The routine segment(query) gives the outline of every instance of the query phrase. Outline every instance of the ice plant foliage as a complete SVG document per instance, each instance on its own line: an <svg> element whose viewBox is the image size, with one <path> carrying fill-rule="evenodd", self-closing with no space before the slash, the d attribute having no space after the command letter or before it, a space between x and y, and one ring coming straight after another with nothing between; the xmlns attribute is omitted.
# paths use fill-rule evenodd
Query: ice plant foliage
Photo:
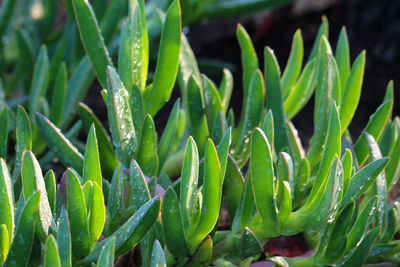
<svg viewBox="0 0 400 267"><path fill-rule="evenodd" d="M400 243L392 239L400 226L400 201L388 202L388 193L400 178L400 119L392 116L394 92L392 81L388 84L383 102L371 116L361 136L353 141L348 128L356 111L361 93L365 62L365 50L351 63L346 30L342 30L335 48L329 43L327 19L323 18L310 54L305 59L301 31L295 32L289 58L282 73L272 48L265 47L264 62L259 62L251 38L240 24L236 33L242 56L243 103L240 118L235 119L229 105L234 85L231 71L224 69L222 81L218 84L200 72L196 59L181 26L200 18L237 14L257 8L276 5L279 1L151 1L145 5L144 0L108 1L65 0L69 20L56 35L49 26L54 20L55 1L43 1L42 14L34 29L36 39L49 44L35 48L30 34L21 27L15 32L16 58L0 57L0 266L113 266L115 260L133 250L143 266L246 266L260 258L274 262L278 266L359 266L365 263L390 262L400 264ZM300 233L305 236L313 253L305 257L291 258L263 256L263 246L273 237L294 235ZM306 151L291 120L301 110L314 94L314 132ZM95 78L103 89L101 95L107 107L108 123L102 122L82 100ZM162 133L158 133L153 118L167 103L176 84L182 97L176 100ZM14 22L11 18L19 4L16 0L5 0L0 13L0 35L7 36L7 32ZM149 43L155 41L157 28L160 34L156 63L152 64ZM221 210L227 210L229 227L220 228ZM12 51L11 45L0 43L0 49ZM151 13L155 5L161 5L157 13ZM65 47L75 44L70 54ZM60 166L66 167L64 173L59 172ZM83 143L82 131L88 135Z"/></svg>

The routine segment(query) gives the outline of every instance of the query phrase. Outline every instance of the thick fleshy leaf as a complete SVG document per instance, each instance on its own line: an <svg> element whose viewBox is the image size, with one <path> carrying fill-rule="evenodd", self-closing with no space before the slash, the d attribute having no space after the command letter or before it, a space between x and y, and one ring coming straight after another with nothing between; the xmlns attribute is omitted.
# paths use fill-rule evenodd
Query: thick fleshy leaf
<svg viewBox="0 0 400 267"><path fill-rule="evenodd" d="M60 130L49 121L46 117L39 113L36 113L36 121L39 130L44 139L50 148L53 152L65 166L69 167L70 166L77 170L82 170L83 162L83 156L73 144L62 134Z"/></svg>
<svg viewBox="0 0 400 267"><path fill-rule="evenodd" d="M151 256L151 258L150 267L166 267L167 265L163 249L159 241L157 240L155 240L152 251Z"/></svg>
<svg viewBox="0 0 400 267"><path fill-rule="evenodd" d="M232 221L235 216L235 214L239 205L240 201L241 194L244 186L244 179L241 171L232 156L229 155L228 157L225 177L224 179L223 190L228 211L230 217Z"/></svg>
<svg viewBox="0 0 400 267"><path fill-rule="evenodd" d="M67 267L71 267L72 265L72 249L71 238L69 222L67 210L63 208L62 207L59 223L57 235L57 243L59 250L59 254L62 265L62 266Z"/></svg>
<svg viewBox="0 0 400 267"><path fill-rule="evenodd" d="M309 56L308 61L309 62L318 56L319 50L320 45L322 37L325 36L327 39L329 35L329 25L326 16L322 16L322 22L318 30L317 35L315 39L313 44L312 49Z"/></svg>
<svg viewBox="0 0 400 267"><path fill-rule="evenodd" d="M114 266L114 258L116 238L114 237L112 238L110 238L104 245L101 251L97 262L97 266L112 267Z"/></svg>
<svg viewBox="0 0 400 267"><path fill-rule="evenodd" d="M222 196L222 175L221 166L217 151L211 139L209 139L206 146L204 165L204 173L202 193L202 203L199 221L193 234L191 234L188 240L189 244L191 250L197 246L205 236L211 232L218 220Z"/></svg>
<svg viewBox="0 0 400 267"><path fill-rule="evenodd" d="M348 149L346 149L343 156L342 157L341 161L342 161L344 172L344 185L343 189L345 193L346 192L349 184L350 182L353 166L353 160L351 151Z"/></svg>
<svg viewBox="0 0 400 267"><path fill-rule="evenodd" d="M48 58L46 46L42 46L34 67L34 71L31 86L29 100L29 109L30 121L34 121L35 117L34 116L35 112L40 111L40 107L41 99L46 96L46 94L48 83L49 60Z"/></svg>
<svg viewBox="0 0 400 267"><path fill-rule="evenodd" d="M256 128L251 139L250 162L251 179L257 211L259 212L263 220L262 226L265 230L273 235L278 233L280 227L278 219L278 212L275 194L274 174L272 154L271 153L271 148L265 135L260 128Z"/></svg>
<svg viewBox="0 0 400 267"><path fill-rule="evenodd" d="M197 147L195 142L192 137L189 137L187 143L185 152L185 156L182 168L181 176L180 189L180 207L185 236L189 236L189 230L191 226L189 222L192 214L195 210L196 206L196 200L198 180L199 164L199 159Z"/></svg>
<svg viewBox="0 0 400 267"><path fill-rule="evenodd" d="M27 150L32 150L32 137L31 124L28 116L25 110L22 106L18 106L17 111L16 139L15 152L16 152L14 168L12 178L13 183L15 183L20 174L23 154Z"/></svg>
<svg viewBox="0 0 400 267"><path fill-rule="evenodd" d="M84 0L72 0L76 20L79 30L82 43L89 58L93 68L102 87L106 88L107 81L106 70L107 66L111 66L113 65L107 49L104 42L97 20L91 6L89 2Z"/></svg>
<svg viewBox="0 0 400 267"><path fill-rule="evenodd" d="M230 70L225 68L223 70L223 75L222 80L218 89L219 94L221 99L221 104L223 108L223 112L225 115L228 109L233 89L233 76Z"/></svg>
<svg viewBox="0 0 400 267"><path fill-rule="evenodd" d="M375 112L370 118L368 123L364 130L366 132L371 135L375 140L379 139L384 129L387 122L392 111L393 103L393 99L388 100L378 107L378 108ZM361 135L355 144L354 149L356 153L358 162L361 166L366 161L369 155L368 146L368 141L365 136L366 135Z"/></svg>
<svg viewBox="0 0 400 267"><path fill-rule="evenodd" d="M103 230L106 218L106 212L104 200L103 193L101 189L98 184L94 180L91 190L90 202L85 204L89 207L88 217L88 221L90 237L90 243L92 249L98 240Z"/></svg>
<svg viewBox="0 0 400 267"><path fill-rule="evenodd" d="M5 225L7 230L7 235L9 239L7 244L11 244L13 236L14 228L14 210L13 189L11 179L7 167L6 162L1 157L0 160L0 216L0 225Z"/></svg>
<svg viewBox="0 0 400 267"><path fill-rule="evenodd" d="M64 107L66 102L65 101L67 86L67 77L68 79L66 65L64 62L60 67L56 75L54 86L52 94L51 106L49 116L50 121L52 121L55 126L60 127L63 114ZM51 75L50 78L52 78Z"/></svg>
<svg viewBox="0 0 400 267"><path fill-rule="evenodd" d="M96 244L95 248L90 255L78 263L84 265L95 261L98 257L102 248L107 241L111 238L115 237L116 240L115 249L116 250L115 255L116 258L124 254L136 246L139 242L145 235L157 219L160 209L160 198L156 197L148 202L143 206L134 214L114 233L108 238Z"/></svg>
<svg viewBox="0 0 400 267"><path fill-rule="evenodd" d="M347 34L346 29L345 27L342 27L337 44L335 54L335 58L337 62L340 75L340 79L341 87L343 88L346 84L350 74L350 52Z"/></svg>
<svg viewBox="0 0 400 267"><path fill-rule="evenodd" d="M186 87L190 77L193 75L199 82L201 79L201 77L199 69L196 58L185 35L182 32L181 39L181 46L179 64L177 81L178 81L182 94L182 98L186 100Z"/></svg>
<svg viewBox="0 0 400 267"><path fill-rule="evenodd" d="M172 151L171 151L173 143L173 141L177 133L178 124L180 107L180 100L178 99L175 103L173 108L170 114L162 135L159 142L158 147L159 169L160 170L161 170L168 156Z"/></svg>
<svg viewBox="0 0 400 267"><path fill-rule="evenodd" d="M77 258L81 258L88 255L90 252L90 241L89 224L88 220L85 200L82 188L78 177L74 170L70 169L67 169L67 204L68 216L70 221L70 225L72 245L72 249L73 253Z"/></svg>
<svg viewBox="0 0 400 267"><path fill-rule="evenodd" d="M265 62L265 74L264 72L266 87L267 85L266 94L266 103L267 109L270 109L272 111L275 124L274 127L274 146L276 151L279 152L285 147L288 146L288 140L286 126L286 117L283 111L283 104L282 91L280 81L280 72L278 63L273 51L271 48L267 47L264 52Z"/></svg>
<svg viewBox="0 0 400 267"><path fill-rule="evenodd" d="M359 54L359 55L355 60L352 67L349 77L346 84L342 89L340 114L342 127L342 134L346 130L352 119L357 108L360 96L363 79L365 63L365 50Z"/></svg>
<svg viewBox="0 0 400 267"><path fill-rule="evenodd" d="M107 205L106 215L106 223L104 231L105 235L110 235L114 232L120 227L122 211L123 207L123 194L124 186L125 174L122 169L121 165L118 165L114 172L111 183L111 187L109 193Z"/></svg>
<svg viewBox="0 0 400 267"><path fill-rule="evenodd" d="M190 266L197 266L201 265L206 267L211 259L213 250L213 243L211 238L208 234L205 238L194 253L192 255L187 263Z"/></svg>
<svg viewBox="0 0 400 267"><path fill-rule="evenodd" d="M102 178L100 161L99 156L99 151L97 143L96 131L93 123L89 132L86 145L82 176L83 183L90 180L96 183L102 190Z"/></svg>
<svg viewBox="0 0 400 267"><path fill-rule="evenodd" d="M184 236L182 221L181 212L179 206L179 201L177 196L175 192L172 188L168 188L165 194L162 206L162 210L161 214L163 230L165 241L169 251L176 256L184 256L188 254L188 248Z"/></svg>
<svg viewBox="0 0 400 267"><path fill-rule="evenodd" d="M203 94L205 106L205 111L207 118L208 128L208 130L209 128L211 133L213 131L213 127L215 123L218 112L223 110L221 98L215 85L209 78L204 75L202 76L203 90Z"/></svg>
<svg viewBox="0 0 400 267"><path fill-rule="evenodd" d="M132 160L130 164L130 182L132 193L132 205L135 211L136 211L147 202L151 199L151 197L148 186L146 182L145 177L141 169L138 164L135 160Z"/></svg>
<svg viewBox="0 0 400 267"><path fill-rule="evenodd" d="M109 85L107 91L107 106L108 116L110 124L110 128L112 135L114 147L115 147L119 158L122 161L127 165L133 156L137 148L137 138L133 124L131 111L129 105L129 95L114 68L108 66L107 71Z"/></svg>
<svg viewBox="0 0 400 267"><path fill-rule="evenodd" d="M186 90L187 95L187 99L186 106L188 112L190 124L190 132L195 140L200 150L201 155L204 150L207 138L209 134L204 108L204 101L202 95L201 86L197 80L192 75L189 79Z"/></svg>
<svg viewBox="0 0 400 267"><path fill-rule="evenodd" d="M247 161L249 156L250 136L254 128L258 126L262 117L264 107L265 89L264 79L260 70L256 70L253 74L248 90L247 95L247 99L243 99L247 104L242 107L242 115L241 120L239 124L236 129L235 135L235 140L236 146L234 147L234 151L233 155L235 159L240 167L244 165Z"/></svg>
<svg viewBox="0 0 400 267"><path fill-rule="evenodd" d="M181 38L181 20L180 1L175 0L170 6L167 12L161 36L158 58L153 80L153 84L144 98L145 102L145 110L153 116L157 113L169 98L173 88L177 74L180 54Z"/></svg>
<svg viewBox="0 0 400 267"><path fill-rule="evenodd" d="M249 175L249 171L248 174L245 180L238 207L233 220L232 225L232 231L233 233L237 233L244 229L245 226L249 224L250 219L253 214L254 202L254 197L252 187L251 177Z"/></svg>
<svg viewBox="0 0 400 267"><path fill-rule="evenodd" d="M254 234L249 228L245 227L245 228L240 241L240 257L243 259L249 258L249 257L258 255L263 252L262 246L255 236Z"/></svg>
<svg viewBox="0 0 400 267"><path fill-rule="evenodd" d="M390 155L390 160L386 168L385 167L385 172L388 189L389 190L394 187L398 180L400 175L400 138L397 138L397 139L394 144L392 149L392 153Z"/></svg>
<svg viewBox="0 0 400 267"><path fill-rule="evenodd" d="M0 157L5 159L7 155L8 140L8 136L9 126L8 128L9 122L9 116L7 108L4 108L0 113L0 125L2 125L1 129L0 130Z"/></svg>
<svg viewBox="0 0 400 267"><path fill-rule="evenodd" d="M52 214L55 214L56 198L56 186L57 186L55 177L54 172L51 168L49 171L47 171L44 177L45 186L46 188L47 196Z"/></svg>
<svg viewBox="0 0 400 267"><path fill-rule="evenodd" d="M96 136L98 141L99 153L102 171L106 177L110 177L118 164L114 154L114 150L111 143L110 138L106 130L99 119L90 108L83 103L79 103L78 107L80 116L84 130L85 130L88 134L93 123L96 131Z"/></svg>
<svg viewBox="0 0 400 267"><path fill-rule="evenodd" d="M57 245L56 240L53 235L49 235L49 236L46 241L44 249L44 254L43 258L44 267L57 267L57 266L61 267L61 262L59 254L58 246Z"/></svg>
<svg viewBox="0 0 400 267"><path fill-rule="evenodd" d="M350 180L348 188L343 197L342 203L342 207L346 206L350 201L358 199L369 187L373 183L377 177L387 164L389 160L388 158L382 158L373 161L354 174Z"/></svg>
<svg viewBox="0 0 400 267"><path fill-rule="evenodd" d="M308 63L304 68L297 82L292 89L290 93L284 101L283 106L284 110L287 115L287 118L290 119L294 117L308 101L312 94L315 87L316 81L316 65L317 59L314 59Z"/></svg>
<svg viewBox="0 0 400 267"><path fill-rule="evenodd" d="M0 264L3 265L7 257L10 247L10 238L8 233L7 228L5 224L0 224Z"/></svg>
<svg viewBox="0 0 400 267"><path fill-rule="evenodd" d="M283 99L286 99L290 93L293 87L296 82L301 70L303 58L304 49L303 45L303 41L300 29L298 29L295 34L293 38L292 45L289 57L284 71L281 78L281 84Z"/></svg>
<svg viewBox="0 0 400 267"><path fill-rule="evenodd" d="M33 243L34 238L35 226L37 222L39 215L39 204L41 193L40 191L37 191L31 195L29 199L27 199L26 203L21 213L15 232L14 238L12 243L6 260L4 264L5 267L20 266L27 266L29 259Z"/></svg>
<svg viewBox="0 0 400 267"><path fill-rule="evenodd" d="M145 15L139 2L143 2L136 0L129 0L129 13L127 22L127 26L123 25L121 33L118 62L118 72L125 86L129 90L135 85L143 92L145 88L146 84L148 64L148 42L147 29L145 21Z"/></svg>
<svg viewBox="0 0 400 267"><path fill-rule="evenodd" d="M49 229L53 221L52 211L51 211L44 180L41 169L37 160L31 151L24 152L24 154L21 173L23 189L23 193L25 201L36 191L40 191L41 192L39 212L39 219L36 230L39 237L43 242L46 238L49 233Z"/></svg>
<svg viewBox="0 0 400 267"><path fill-rule="evenodd" d="M141 128L141 132L138 147L138 151L136 157L138 163L141 167L143 173L149 177L156 175L158 171L159 160L158 156L157 147L157 135L154 122L150 114L148 114L145 119Z"/></svg>
<svg viewBox="0 0 400 267"><path fill-rule="evenodd" d="M5 30L9 27L14 10L17 5L18 1L16 0L7 0L3 2L1 6L0 19L0 36L3 36Z"/></svg>

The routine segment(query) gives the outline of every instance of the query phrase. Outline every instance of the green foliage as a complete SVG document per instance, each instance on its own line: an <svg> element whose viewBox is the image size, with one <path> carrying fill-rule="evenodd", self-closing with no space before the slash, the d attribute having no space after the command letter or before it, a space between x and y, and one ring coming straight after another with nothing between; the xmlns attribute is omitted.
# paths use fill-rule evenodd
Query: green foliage
<svg viewBox="0 0 400 267"><path fill-rule="evenodd" d="M139 246L143 266L163 266L248 265L259 258L269 238L300 233L313 237L314 255L290 259L279 257L267 258L279 266L345 265L350 266L387 261L399 264L399 242L392 240L400 225L400 202L389 203L387 194L400 178L400 119L392 116L394 92L393 83L389 83L383 102L371 116L361 136L353 144L348 127L356 112L361 93L365 64L365 50L352 63L346 30L341 31L334 54L329 41L327 19L323 18L310 54L305 61L301 30L294 34L291 51L283 73L272 49L267 47L264 52L264 67L262 71L252 42L244 27L239 24L236 33L241 52L243 75L243 99L242 112L236 125L229 104L234 87L232 73L225 68L219 85L200 72L195 56L181 27L201 18L235 15L290 1L255 1L220 0L216 1L104 0L65 0L69 20L56 32L50 26L54 19L57 1L41 1L44 13L32 23L29 15L19 26L11 17L26 16L18 1L6 0L0 14L0 35L15 37L16 47L1 43L0 50L14 51L14 58L5 53L0 60L0 266L29 266L42 262L43 266L112 266L115 260ZM307 149L303 147L294 124L290 121L307 103L315 91L314 132ZM102 120L82 101L96 77L103 90L101 94L107 107L108 122ZM163 132L157 131L157 115L170 97L176 83L182 96L174 104ZM229 227L221 231L219 224L225 206L229 215ZM151 42L156 42L156 36L160 36L156 61L152 62ZM62 176L59 170L61 165L67 169Z"/></svg>

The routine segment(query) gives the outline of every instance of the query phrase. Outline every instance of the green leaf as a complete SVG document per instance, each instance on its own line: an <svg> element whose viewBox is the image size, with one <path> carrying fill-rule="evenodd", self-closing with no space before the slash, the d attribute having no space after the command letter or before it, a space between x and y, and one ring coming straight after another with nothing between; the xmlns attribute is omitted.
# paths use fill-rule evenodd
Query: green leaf
<svg viewBox="0 0 400 267"><path fill-rule="evenodd" d="M111 238L104 244L104 245L101 251L97 262L97 266L112 267L114 266L114 255L116 239L115 237Z"/></svg>
<svg viewBox="0 0 400 267"><path fill-rule="evenodd" d="M194 253L192 255L189 260L186 264L189 266L208 266L208 264L212 257L213 249L213 243L211 238L208 234L205 238Z"/></svg>
<svg viewBox="0 0 400 267"><path fill-rule="evenodd" d="M266 103L267 109L271 109L273 116L275 124L274 130L275 132L274 146L276 151L279 152L285 147L288 146L288 139L286 129L286 119L285 115L283 111L283 106L282 91L280 81L280 72L278 63L276 58L272 49L267 46L264 51L265 63L265 82L268 86L266 93Z"/></svg>
<svg viewBox="0 0 400 267"><path fill-rule="evenodd" d="M360 213L357 219L353 224L351 228L347 234L346 247L345 251L348 251L356 247L359 242L365 234L370 223L371 219L375 213L378 200L378 196L374 196L376 197L371 198L360 212Z"/></svg>
<svg viewBox="0 0 400 267"><path fill-rule="evenodd" d="M324 182L328 174L331 167L331 163L334 158L341 154L341 127L339 117L339 111L334 101L331 105L327 130L326 135L324 139L324 144L322 145L321 160L319 164L317 174L309 199L312 199L317 193Z"/></svg>
<svg viewBox="0 0 400 267"><path fill-rule="evenodd" d="M181 34L182 25L181 24L181 19L180 4L178 0L175 0L170 6L167 12L161 36L158 58L153 80L153 84L149 92L145 96L145 108L146 112L153 116L156 114L170 97L175 81L177 75L179 58L180 54Z"/></svg>
<svg viewBox="0 0 400 267"><path fill-rule="evenodd" d="M209 138L206 147L204 162L204 178L202 192L202 202L200 218L196 228L189 238L189 242L191 249L196 247L206 235L210 233L216 224L218 219L222 197L222 176L221 165L219 159L218 154L213 142Z"/></svg>
<svg viewBox="0 0 400 267"><path fill-rule="evenodd" d="M179 65L177 78L181 91L183 100L187 97L186 93L186 87L188 83L190 76L194 76L196 80L201 81L201 76L197 62L196 58L185 35L182 32L181 39L181 45Z"/></svg>
<svg viewBox="0 0 400 267"><path fill-rule="evenodd" d="M4 108L0 114L0 125L2 125L1 129L0 130L0 157L5 159L7 155L8 139L8 134L9 128L8 126L9 116L7 108Z"/></svg>
<svg viewBox="0 0 400 267"><path fill-rule="evenodd" d="M257 210L261 216L263 221L262 226L264 230L272 235L274 235L278 233L280 227L278 219L278 212L275 194L274 175L273 162L270 145L265 135L260 128L256 128L251 139L250 162L251 181L253 189L255 202Z"/></svg>
<svg viewBox="0 0 400 267"><path fill-rule="evenodd" d="M106 70L107 66L112 66L113 64L109 56L108 51L106 47L97 21L95 15L89 2L84 0L72 0L76 20L82 42L83 45L98 79L102 87L106 89L107 81Z"/></svg>
<svg viewBox="0 0 400 267"><path fill-rule="evenodd" d="M135 85L133 85L129 93L130 99L130 105L133 123L136 133L137 136L141 135L140 134L142 125L145 117L144 104L143 98L139 88Z"/></svg>
<svg viewBox="0 0 400 267"><path fill-rule="evenodd" d="M345 86L344 86L342 90L340 114L342 127L342 134L346 130L352 119L357 108L360 96L363 79L365 63L365 51L363 51L357 57L354 62L347 82Z"/></svg>
<svg viewBox="0 0 400 267"><path fill-rule="evenodd" d="M51 168L49 171L47 171L44 177L45 186L47 194L47 199L48 197L49 204L52 214L55 214L56 198L56 188L57 186L55 177L54 172Z"/></svg>
<svg viewBox="0 0 400 267"><path fill-rule="evenodd" d="M12 178L13 183L15 183L20 173L22 161L23 153L27 150L32 150L32 134L30 121L28 116L24 108L19 105L17 109L17 116L16 135L16 139L15 152L16 152L14 168Z"/></svg>
<svg viewBox="0 0 400 267"><path fill-rule="evenodd" d="M93 248L98 240L103 230L106 218L106 212L104 200L103 193L99 185L94 181L93 186L91 192L92 196L90 197L91 203L85 203L90 207L88 215L88 219L90 238L91 248Z"/></svg>
<svg viewBox="0 0 400 267"><path fill-rule="evenodd" d="M66 93L65 104L61 126L62 129L66 128L71 121L74 117L78 103L84 99L86 95L89 88L93 82L94 78L94 74L90 65L89 57L84 56L78 64L68 82L67 91Z"/></svg>
<svg viewBox="0 0 400 267"><path fill-rule="evenodd" d="M185 241L182 222L181 212L179 206L179 201L177 196L174 190L170 186L165 193L163 202L161 215L163 230L165 241L169 251L178 257L181 256L185 256L189 253L187 245Z"/></svg>
<svg viewBox="0 0 400 267"><path fill-rule="evenodd" d="M44 249L44 254L43 258L44 258L43 262L45 267L50 266L48 267L59 266L61 267L61 262L56 241L53 235L49 235L49 236L46 241Z"/></svg>
<svg viewBox="0 0 400 267"><path fill-rule="evenodd" d="M108 66L107 71L109 86L107 90L107 109L113 141L115 147L119 158L126 165L128 165L137 148L137 138L133 124L131 111L129 105L129 95L114 68Z"/></svg>
<svg viewBox="0 0 400 267"><path fill-rule="evenodd" d="M203 93L205 108L205 112L207 117L208 129L212 132L213 127L215 123L218 112L223 110L223 109L220 96L217 89L215 85L209 78L202 74Z"/></svg>
<svg viewBox="0 0 400 267"><path fill-rule="evenodd" d="M0 224L0 265L4 266L3 265L7 257L10 247L10 238L8 233L7 228L5 224Z"/></svg>
<svg viewBox="0 0 400 267"><path fill-rule="evenodd" d="M247 227L245 227L240 242L240 256L243 260L244 259L261 254L263 251L262 247L260 243L257 239L253 232Z"/></svg>
<svg viewBox="0 0 400 267"><path fill-rule="evenodd" d="M190 124L190 132L198 145L200 150L201 154L205 147L206 141L209 134L207 123L207 121L204 110L204 103L202 95L201 87L195 77L191 76L189 79L188 84L186 89L187 95L187 106L186 108L188 112Z"/></svg>
<svg viewBox="0 0 400 267"><path fill-rule="evenodd" d="M63 207L61 211L61 215L60 217L57 235L57 242L59 250L59 254L62 265L62 266L67 267L71 267L72 265L72 253L71 246L72 248L71 239L70 228L67 210Z"/></svg>
<svg viewBox="0 0 400 267"><path fill-rule="evenodd" d="M49 61L46 46L43 45L40 50L40 52L35 64L34 69L29 98L29 110L30 120L34 122L34 113L40 111L40 103L42 98L46 96L47 89L48 83Z"/></svg>
<svg viewBox="0 0 400 267"><path fill-rule="evenodd" d="M228 210L229 216L233 222L234 218L239 205L242 192L244 185L244 179L242 173L236 163L232 156L229 155L228 157L225 177L223 186L223 190L225 198L226 204Z"/></svg>
<svg viewBox="0 0 400 267"><path fill-rule="evenodd" d="M378 107L374 114L370 117L367 125L364 130L366 132L370 134L375 140L379 140L380 137L389 119L389 117L392 111L393 103L393 99L386 101ZM354 149L356 153L358 162L361 166L366 161L369 155L368 150L368 142L365 135L361 135L355 144Z"/></svg>
<svg viewBox="0 0 400 267"><path fill-rule="evenodd" d="M342 262L339 264L342 266L348 267L355 266L361 266L368 256L373 244L376 240L378 236L380 231L380 227L375 227L369 232L359 244L355 247L351 253L348 258L347 258Z"/></svg>
<svg viewBox="0 0 400 267"><path fill-rule="evenodd" d="M67 69L65 63L63 63L60 67L58 71L55 79L53 91L52 95L51 106L49 117L50 121L52 121L55 126L60 127L62 119L64 107L65 105L65 101L67 86Z"/></svg>
<svg viewBox="0 0 400 267"><path fill-rule="evenodd" d="M335 57L338 64L338 67L340 75L340 84L343 89L346 84L350 74L350 52L347 34L346 29L345 27L342 27L337 44L336 48Z"/></svg>
<svg viewBox="0 0 400 267"><path fill-rule="evenodd" d="M196 207L196 198L198 181L199 163L199 159L197 147L195 142L193 138L189 136L187 143L185 151L185 155L181 173L180 192L180 208L182 216L182 222L184 229L185 236L189 236L190 222L191 216L194 212Z"/></svg>
<svg viewBox="0 0 400 267"><path fill-rule="evenodd" d="M18 1L16 0L7 0L3 2L1 6L0 19L0 36L3 36L5 31L10 25L12 20L11 19L15 9L16 5Z"/></svg>
<svg viewBox="0 0 400 267"><path fill-rule="evenodd" d="M382 158L373 161L354 174L350 180L348 188L343 197L342 202L342 207L346 206L350 202L359 198L369 187L375 180L376 178L386 166L389 160L388 158Z"/></svg>
<svg viewBox="0 0 400 267"><path fill-rule="evenodd" d="M53 153L56 154L60 161L66 166L70 166L78 170L82 170L83 162L83 157L76 147L71 144L69 140L62 134L60 130L49 121L46 117L39 113L36 113L36 121L39 130L44 139Z"/></svg>
<svg viewBox="0 0 400 267"><path fill-rule="evenodd" d="M118 72L125 86L129 91L135 85L143 92L145 88L146 84L148 64L148 42L147 29L145 21L145 15L140 5L138 0L129 0L129 13L127 22L127 26L123 25L121 33L118 62Z"/></svg>
<svg viewBox="0 0 400 267"><path fill-rule="evenodd" d="M399 139L398 137L393 146L392 152L390 155L390 159L388 164L386 168L385 167L385 172L388 189L389 191L396 184L400 174L400 137Z"/></svg>
<svg viewBox="0 0 400 267"><path fill-rule="evenodd" d="M82 188L78 177L74 170L67 168L67 207L68 215L70 222L70 226L72 245L72 250L75 257L80 258L87 256L90 253L91 241L89 229L89 224L87 216L86 204Z"/></svg>
<svg viewBox="0 0 400 267"><path fill-rule="evenodd" d="M114 171L118 163L116 159L114 154L114 150L111 143L110 138L106 130L99 119L90 108L83 103L79 103L78 107L80 116L84 130L89 133L93 123L94 125L95 131L98 142L100 161L101 163L102 173L104 173L105 177L110 177Z"/></svg>
<svg viewBox="0 0 400 267"><path fill-rule="evenodd" d="M107 241L111 238L115 237L116 241L115 248L116 249L115 256L117 258L130 250L135 247L138 243L145 235L157 219L160 209L160 202L161 202L159 197L156 197L149 201L143 206L133 215L114 233L108 238L96 244L95 248L89 256L78 262L80 264L85 265L95 261L98 257L101 249Z"/></svg>
<svg viewBox="0 0 400 267"><path fill-rule="evenodd" d="M297 129L294 126L290 121L288 121L287 128L289 146L295 165L298 165L305 156L305 152L300 140Z"/></svg>
<svg viewBox="0 0 400 267"><path fill-rule="evenodd" d="M109 235L116 231L120 226L120 222L122 213L123 205L123 200L124 180L125 180L121 165L118 165L114 172L111 183L111 187L109 193L107 205L106 215L106 223L104 231L105 235Z"/></svg>
<svg viewBox="0 0 400 267"><path fill-rule="evenodd" d="M254 202L254 197L252 187L251 177L249 175L249 171L248 174L245 180L240 198L239 204L232 223L232 231L233 233L237 233L241 231L249 223L250 219L253 214Z"/></svg>
<svg viewBox="0 0 400 267"><path fill-rule="evenodd" d="M29 259L31 251L34 238L35 227L39 214L39 204L41 193L40 191L36 191L27 200L25 205L21 213L15 232L14 238L12 243L6 260L4 264L5 267L20 266L27 266Z"/></svg>
<svg viewBox="0 0 400 267"><path fill-rule="evenodd" d="M83 183L90 180L94 182L102 189L102 181L101 168L99 156L99 152L97 142L96 131L93 123L89 132L86 145L83 169L82 173L83 173L82 180L83 178Z"/></svg>
<svg viewBox="0 0 400 267"><path fill-rule="evenodd" d="M159 241L157 240L155 240L152 251L151 256L151 258L150 267L166 267L167 265L163 249Z"/></svg>
<svg viewBox="0 0 400 267"><path fill-rule="evenodd" d="M234 153L232 153L235 159L240 167L246 163L248 159L250 142L249 143L250 136L254 128L258 126L262 117L264 106L265 90L265 86L261 71L257 69L253 74L249 90L247 96L249 98L245 99L247 104L242 107L242 115L240 123L237 127L234 144L236 143L236 147L234 147Z"/></svg>
<svg viewBox="0 0 400 267"><path fill-rule="evenodd" d="M5 225L7 230L7 235L9 239L8 242L10 245L13 238L14 222L14 210L13 189L12 184L6 163L3 158L0 158L0 216L0 225Z"/></svg>
<svg viewBox="0 0 400 267"><path fill-rule="evenodd" d="M220 164L221 168L222 179L222 183L223 183L226 172L227 162L229 154L229 150L231 142L231 128L229 128L224 134L222 137L222 138L218 145L217 151Z"/></svg>
<svg viewBox="0 0 400 267"><path fill-rule="evenodd" d="M286 66L281 78L281 84L283 99L286 99L290 94L293 88L300 73L302 65L303 57L304 50L302 37L300 28L298 29L295 34L293 38L291 50Z"/></svg>
<svg viewBox="0 0 400 267"><path fill-rule="evenodd" d="M250 37L246 31L241 24L238 24L236 34L240 46L241 52L241 56L243 75L242 79L243 81L243 105L241 109L246 110L248 104L247 101L248 95L251 88L250 85L253 79L254 73L259 67L257 55L253 45Z"/></svg>
<svg viewBox="0 0 400 267"><path fill-rule="evenodd" d="M325 36L327 40L328 39L329 33L329 24L327 19L326 16L322 16L321 21L322 19L322 22L318 30L317 35L315 39L307 62L309 62L318 56L319 50L320 45L322 37Z"/></svg>
<svg viewBox="0 0 400 267"><path fill-rule="evenodd" d="M351 149L346 148L346 149L343 156L342 157L341 161L342 161L344 173L344 185L343 189L345 193L346 192L348 188L348 186L350 182L353 166L353 161L352 154L350 150Z"/></svg>
<svg viewBox="0 0 400 267"><path fill-rule="evenodd" d="M223 75L222 80L218 89L219 94L221 99L222 110L225 115L228 109L233 89L233 76L229 69L224 68L223 71Z"/></svg>
<svg viewBox="0 0 400 267"><path fill-rule="evenodd" d="M304 68L297 82L292 89L290 93L284 101L283 105L284 111L287 115L287 118L290 119L294 117L308 101L312 94L315 87L316 81L316 63L317 59L314 59L307 63L307 64Z"/></svg>
<svg viewBox="0 0 400 267"><path fill-rule="evenodd" d="M36 191L41 191L40 205L39 212L39 220L36 229L38 235L40 239L44 241L49 234L49 230L53 221L52 211L51 211L44 180L41 169L37 160L31 151L28 151L24 153L21 173L23 189L23 193L25 201Z"/></svg>
<svg viewBox="0 0 400 267"><path fill-rule="evenodd" d="M170 114L162 135L159 142L158 147L159 169L160 170L162 169L165 162L167 158L173 151L171 151L172 149L173 141L177 133L178 127L179 118L180 104L180 99L178 99L175 103Z"/></svg>
<svg viewBox="0 0 400 267"><path fill-rule="evenodd" d="M132 204L135 211L136 211L147 202L151 199L151 197L148 186L146 182L145 177L137 162L133 159L130 164L130 182L132 193Z"/></svg>
<svg viewBox="0 0 400 267"><path fill-rule="evenodd" d="M158 171L159 161L157 149L157 135L154 122L150 114L145 117L141 131L140 139L138 147L138 151L136 156L138 164L140 165L142 170L144 174L150 177L156 175Z"/></svg>

